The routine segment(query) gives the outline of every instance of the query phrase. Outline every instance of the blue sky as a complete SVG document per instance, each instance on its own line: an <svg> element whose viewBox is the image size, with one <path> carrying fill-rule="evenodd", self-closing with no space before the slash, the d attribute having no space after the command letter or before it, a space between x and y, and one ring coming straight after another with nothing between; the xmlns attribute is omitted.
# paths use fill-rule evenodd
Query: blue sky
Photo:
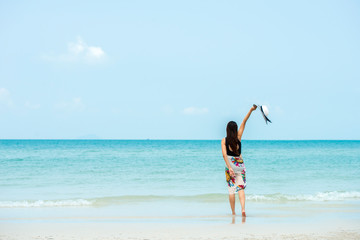
<svg viewBox="0 0 360 240"><path fill-rule="evenodd" d="M247 124L243 139L359 139L360 133L358 104L360 93L360 2L355 1L95 1L1 1L0 6L0 44L2 48L0 56L0 138L71 138L152 139L219 139L224 136L227 121L234 120L240 123L253 103L267 105L270 112L269 117L274 123L266 125L258 110L254 112Z"/></svg>

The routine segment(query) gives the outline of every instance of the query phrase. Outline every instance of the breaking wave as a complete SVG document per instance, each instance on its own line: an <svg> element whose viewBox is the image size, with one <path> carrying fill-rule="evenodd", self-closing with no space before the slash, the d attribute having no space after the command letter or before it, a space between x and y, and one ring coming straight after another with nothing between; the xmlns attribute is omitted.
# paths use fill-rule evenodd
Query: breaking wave
<svg viewBox="0 0 360 240"><path fill-rule="evenodd" d="M132 203L144 203L164 201L176 201L199 202L222 202L227 200L228 194L215 194L204 194L183 196L165 195L128 195L111 197L107 197L84 199L71 199L49 200L32 200L10 201L0 201L0 208L22 208L45 207L81 207L92 206L97 207L113 205L122 205ZM331 192L321 192L314 194L294 195L278 194L280 193L272 194L257 195L247 194L246 196L246 200L252 202L296 202L309 201L316 202L337 201L360 200L360 192L355 191L349 192L343 192L333 191Z"/></svg>

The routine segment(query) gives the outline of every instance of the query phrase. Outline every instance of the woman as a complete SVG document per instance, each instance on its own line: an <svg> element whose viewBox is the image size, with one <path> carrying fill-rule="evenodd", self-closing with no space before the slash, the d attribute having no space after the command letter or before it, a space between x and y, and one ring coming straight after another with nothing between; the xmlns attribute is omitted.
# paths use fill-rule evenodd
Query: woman
<svg viewBox="0 0 360 240"><path fill-rule="evenodd" d="M235 193L238 192L242 210L242 216L246 218L245 207L245 195L244 190L246 186L246 171L245 167L241 153L241 141L242 135L244 131L245 125L250 116L252 112L258 107L254 105L247 114L244 119L240 126L239 131L236 122L232 121L228 122L226 130L227 134L226 138L223 138L221 143L223 156L226 165L225 170L226 180L228 184L229 196L229 200L233 216L235 214Z"/></svg>

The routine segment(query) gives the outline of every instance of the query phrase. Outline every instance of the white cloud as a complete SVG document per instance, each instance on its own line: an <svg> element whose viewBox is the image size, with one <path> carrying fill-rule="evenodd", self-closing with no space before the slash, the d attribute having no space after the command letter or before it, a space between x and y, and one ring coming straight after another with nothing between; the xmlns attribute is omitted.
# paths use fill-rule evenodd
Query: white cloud
<svg viewBox="0 0 360 240"><path fill-rule="evenodd" d="M105 55L104 51L99 47L88 47L87 54L88 57L101 58Z"/></svg>
<svg viewBox="0 0 360 240"><path fill-rule="evenodd" d="M86 44L79 36L76 43L72 43L72 42L68 44L68 50L71 54L76 55L77 55L83 52L86 48Z"/></svg>
<svg viewBox="0 0 360 240"><path fill-rule="evenodd" d="M69 101L65 101L61 102L56 105L56 108L64 110L75 111L80 111L84 109L85 107L85 105L80 97L76 97Z"/></svg>
<svg viewBox="0 0 360 240"><path fill-rule="evenodd" d="M36 104L30 103L28 100L27 102L26 100L25 105L26 108L35 110L40 108L40 104Z"/></svg>
<svg viewBox="0 0 360 240"><path fill-rule="evenodd" d="M56 56L44 55L43 58L44 60L52 62L67 62L74 63L78 62L83 63L99 63L103 61L106 57L106 55L104 51L101 47L97 46L90 46L80 37L78 37L76 42L72 42L68 43L68 49L67 53Z"/></svg>
<svg viewBox="0 0 360 240"><path fill-rule="evenodd" d="M13 106L13 102L11 98L9 90L8 90L5 88L0 88L0 105L2 105L7 107L11 107Z"/></svg>
<svg viewBox="0 0 360 240"><path fill-rule="evenodd" d="M192 107L188 107L183 110L183 114L190 115L199 115L208 113L208 108L202 108Z"/></svg>

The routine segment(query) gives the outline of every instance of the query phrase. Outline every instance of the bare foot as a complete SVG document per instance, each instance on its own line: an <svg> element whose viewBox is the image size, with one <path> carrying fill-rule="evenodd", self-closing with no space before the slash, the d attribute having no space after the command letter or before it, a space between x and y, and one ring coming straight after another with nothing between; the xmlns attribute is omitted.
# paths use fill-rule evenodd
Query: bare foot
<svg viewBox="0 0 360 240"><path fill-rule="evenodd" d="M242 212L242 217L246 217L246 213L244 212Z"/></svg>

